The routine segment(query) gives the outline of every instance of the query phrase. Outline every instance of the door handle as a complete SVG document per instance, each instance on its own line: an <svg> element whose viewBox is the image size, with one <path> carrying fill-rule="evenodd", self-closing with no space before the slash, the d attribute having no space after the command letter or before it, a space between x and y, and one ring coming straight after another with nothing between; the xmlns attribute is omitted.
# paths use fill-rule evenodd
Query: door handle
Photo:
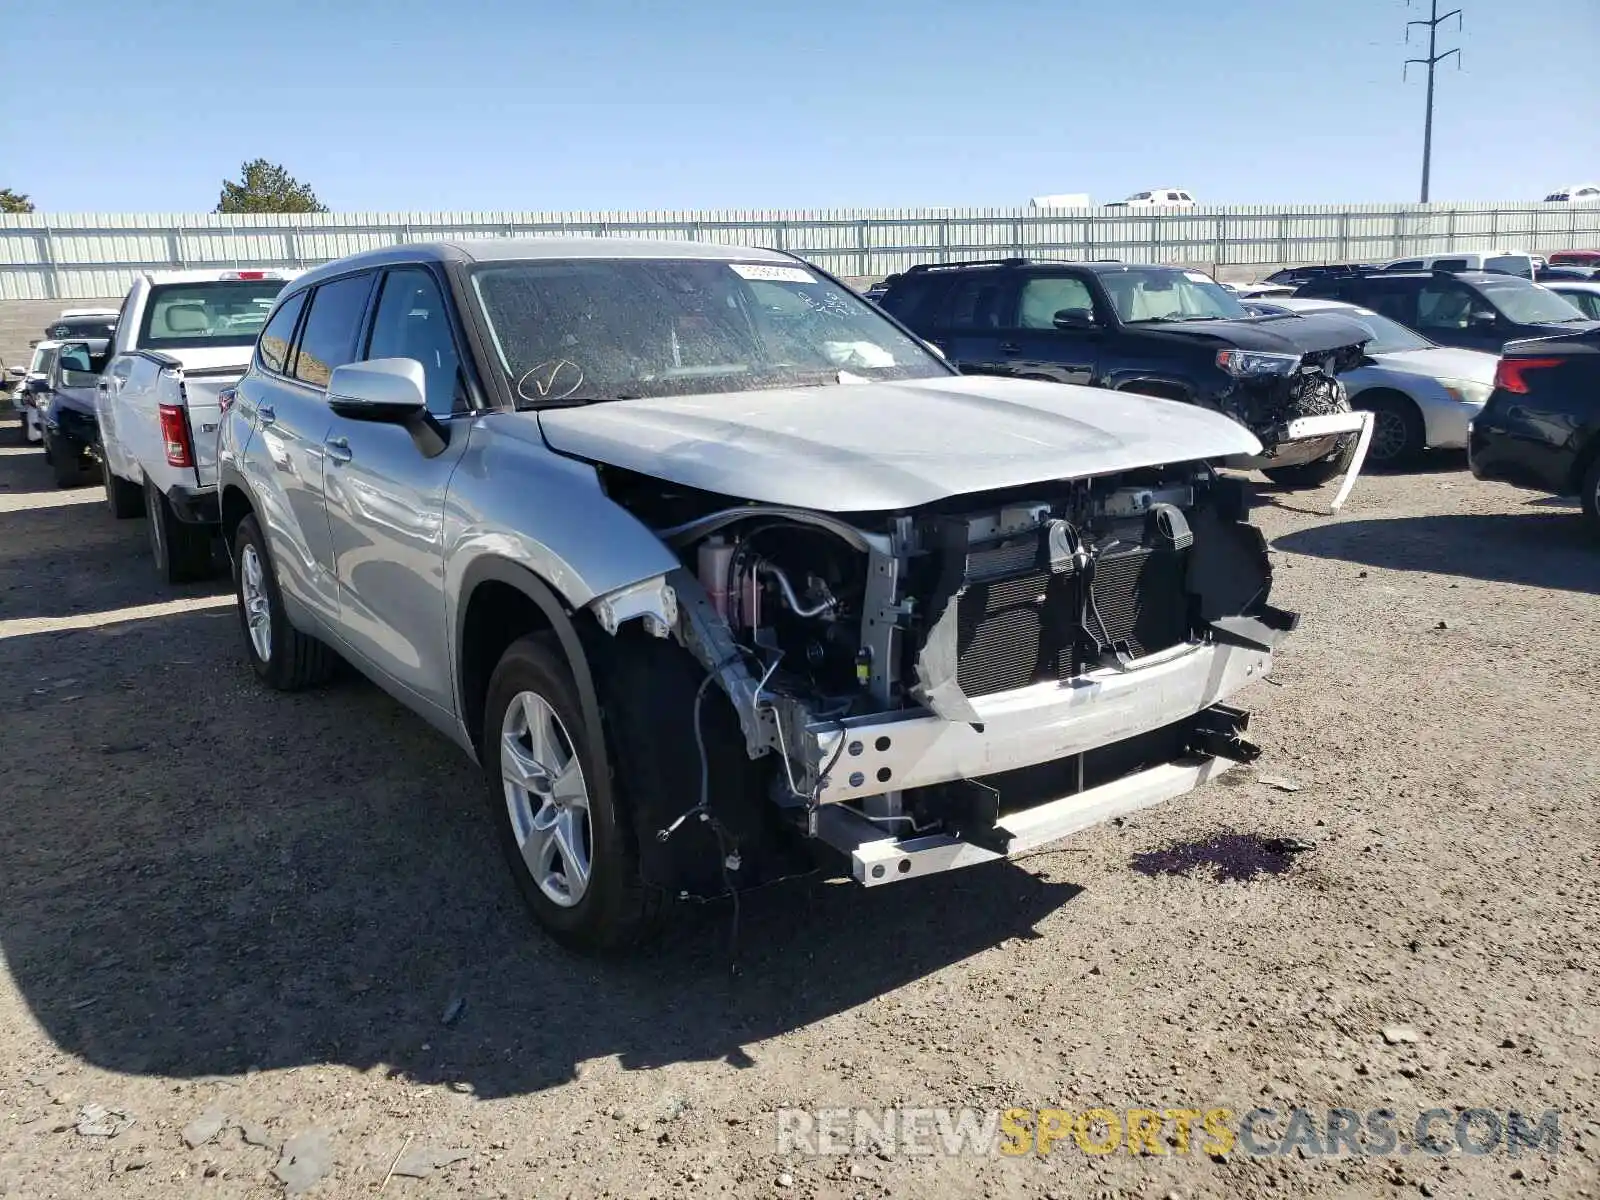
<svg viewBox="0 0 1600 1200"><path fill-rule="evenodd" d="M1023 347L1017 343L1011 342L1000 344L1000 352L1010 355L1015 355L1023 352Z"/></svg>
<svg viewBox="0 0 1600 1200"><path fill-rule="evenodd" d="M264 426L272 425L275 421L275 412L272 406L267 404L262 404L257 406L257 416L260 424Z"/></svg>
<svg viewBox="0 0 1600 1200"><path fill-rule="evenodd" d="M349 463L354 456L345 437L344 436L328 438L324 443L327 448L328 458L337 463Z"/></svg>

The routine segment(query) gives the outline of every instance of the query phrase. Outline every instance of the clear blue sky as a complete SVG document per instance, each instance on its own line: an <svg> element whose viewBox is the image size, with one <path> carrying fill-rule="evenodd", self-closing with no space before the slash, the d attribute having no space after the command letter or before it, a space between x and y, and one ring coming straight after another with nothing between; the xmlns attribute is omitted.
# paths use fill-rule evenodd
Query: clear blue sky
<svg viewBox="0 0 1600 1200"><path fill-rule="evenodd" d="M1243 203L1416 200L1424 91L1421 75L1401 83L1404 21L1422 14L1399 0L685 0L274 0L10 0L0 7L0 47L7 70L0 110L0 185L31 194L41 211L208 211L245 158L280 161L334 210L798 208L802 207L1019 205L1035 193L1088 191L1098 203L1148 186L1187 186L1204 202ZM1557 185L1600 178L1600 0L1449 0L1467 11L1460 69L1440 69L1433 199L1536 200Z"/></svg>

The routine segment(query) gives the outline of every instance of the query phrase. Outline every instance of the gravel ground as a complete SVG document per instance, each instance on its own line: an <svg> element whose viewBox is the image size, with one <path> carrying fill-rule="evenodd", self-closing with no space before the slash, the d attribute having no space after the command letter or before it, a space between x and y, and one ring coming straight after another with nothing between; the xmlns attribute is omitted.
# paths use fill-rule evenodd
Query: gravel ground
<svg viewBox="0 0 1600 1200"><path fill-rule="evenodd" d="M0 850L0 1193L24 1196L416 1196L1171 1197L1600 1196L1600 1011L1594 1002L1600 903L1600 551L1582 536L1574 506L1475 481L1448 455L1411 474L1365 478L1340 519L1319 515L1306 495L1270 495L1258 514L1280 552L1277 602L1305 614L1269 685L1243 696L1266 754L1255 769L1023 861L871 891L807 880L747 899L741 919L742 974L729 978L727 908L691 912L657 948L620 965L574 960L534 935L498 856L476 773L457 751L372 687L354 680L293 698L263 692L244 665L229 597L219 586L165 589L148 568L144 522L113 522L94 489L60 493L12 426L0 426L0 710L6 714ZM1009 1107L1394 1108L1403 1130L1422 1109L1479 1109L1560 1110L1560 1153L1257 1157L1233 1152L1087 1155L1069 1139L1046 1156L808 1155L776 1149L779 1107ZM1308 842L1295 854L1262 838Z"/></svg>

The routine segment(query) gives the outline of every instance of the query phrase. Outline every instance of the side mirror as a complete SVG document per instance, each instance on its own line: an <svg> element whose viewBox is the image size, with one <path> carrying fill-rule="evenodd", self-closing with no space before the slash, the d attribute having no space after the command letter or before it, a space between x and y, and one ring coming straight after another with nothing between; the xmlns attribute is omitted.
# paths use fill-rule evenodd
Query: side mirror
<svg viewBox="0 0 1600 1200"><path fill-rule="evenodd" d="M62 344L58 353L58 363L62 371L99 374L100 367L96 365L89 344L82 342L70 342Z"/></svg>
<svg viewBox="0 0 1600 1200"><path fill-rule="evenodd" d="M44 377L38 377L27 380L24 386L24 391L30 394L46 394L51 390L48 379Z"/></svg>
<svg viewBox="0 0 1600 1200"><path fill-rule="evenodd" d="M1057 311L1053 316L1052 320L1055 327L1060 330L1081 330L1094 328L1095 324L1092 313L1083 309L1063 309Z"/></svg>
<svg viewBox="0 0 1600 1200"><path fill-rule="evenodd" d="M1492 328L1497 324L1498 314L1492 310L1474 310L1469 317L1469 324L1476 329Z"/></svg>
<svg viewBox="0 0 1600 1200"><path fill-rule="evenodd" d="M15 381L23 379L27 373L26 368L22 366L11 366L6 368L5 374L7 379Z"/></svg>
<svg viewBox="0 0 1600 1200"><path fill-rule="evenodd" d="M408 358L387 358L347 364L334 369L326 390L328 405L332 412L347 419L388 423L404 423L426 411L425 372L421 362Z"/></svg>
<svg viewBox="0 0 1600 1200"><path fill-rule="evenodd" d="M423 365L415 359L395 357L347 364L333 370L326 391L328 405L332 413L351 420L400 425L404 427L421 453L430 458L442 453L448 443L448 431L426 409L426 377Z"/></svg>

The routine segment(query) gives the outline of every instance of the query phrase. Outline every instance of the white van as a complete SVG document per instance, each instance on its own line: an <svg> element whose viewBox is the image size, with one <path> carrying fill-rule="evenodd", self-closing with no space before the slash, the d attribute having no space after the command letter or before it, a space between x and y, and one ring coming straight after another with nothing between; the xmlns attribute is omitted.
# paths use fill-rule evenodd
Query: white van
<svg viewBox="0 0 1600 1200"><path fill-rule="evenodd" d="M1513 275L1532 280L1536 263L1535 257L1526 251L1510 249L1443 253L1395 260L1383 265L1381 270L1385 272L1453 271L1481 271Z"/></svg>

